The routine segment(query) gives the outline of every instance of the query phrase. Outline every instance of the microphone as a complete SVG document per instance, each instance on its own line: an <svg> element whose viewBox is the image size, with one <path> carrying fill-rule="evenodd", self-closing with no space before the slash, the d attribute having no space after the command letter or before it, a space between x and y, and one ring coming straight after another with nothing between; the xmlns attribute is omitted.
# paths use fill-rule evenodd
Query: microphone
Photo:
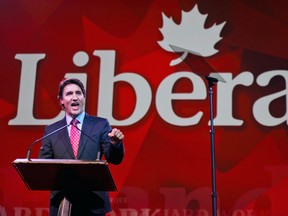
<svg viewBox="0 0 288 216"><path fill-rule="evenodd" d="M59 128L53 131L38 139L33 142L28 149L27 154L27 160L30 161L31 161L30 156L32 148L36 143L56 133L60 131L65 128L66 128L71 125L73 121L76 118L73 118L70 123Z"/></svg>
<svg viewBox="0 0 288 216"><path fill-rule="evenodd" d="M92 136L90 136L84 132L84 131L80 129L75 125L75 128L78 130L91 140L91 141L97 144L99 143L96 143L97 142L90 137ZM100 150L98 150L96 158L96 161L100 161ZM100 146L99 147L100 149Z"/></svg>

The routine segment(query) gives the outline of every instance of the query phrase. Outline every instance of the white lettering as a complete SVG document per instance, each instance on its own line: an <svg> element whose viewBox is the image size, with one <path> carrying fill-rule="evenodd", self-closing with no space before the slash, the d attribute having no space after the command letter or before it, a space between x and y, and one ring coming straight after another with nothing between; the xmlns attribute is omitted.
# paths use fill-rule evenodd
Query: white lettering
<svg viewBox="0 0 288 216"><path fill-rule="evenodd" d="M239 126L243 124L243 120L240 120L233 117L233 112L232 114L233 109L232 104L233 106L233 92L234 88L238 85L243 85L248 86L252 84L253 80L253 74L250 72L244 72L238 75L233 79L231 73L219 73L227 82L228 83L224 83L218 82L217 87L217 114L214 120L214 125L218 125L219 126L224 125L235 126Z"/></svg>
<svg viewBox="0 0 288 216"><path fill-rule="evenodd" d="M133 209L126 208L124 209L120 209L121 216L138 216L138 214L137 210Z"/></svg>
<svg viewBox="0 0 288 216"><path fill-rule="evenodd" d="M100 57L100 70L97 115L108 118L111 124L115 126L128 126L137 123L147 114L152 102L152 91L150 86L146 79L138 74L131 72L122 72L115 75L115 50L95 50L92 55ZM164 121L170 124L178 126L191 126L199 123L203 115L203 111L197 109L194 114L188 117L182 117L177 114L173 106L173 101L180 100L205 100L207 97L207 91L203 79L191 72L182 72L173 73L162 80L156 92L155 101L157 112ZM9 125L47 125L59 120L64 116L64 112L60 111L54 118L48 119L36 119L33 114L37 67L38 63L45 58L46 54L41 53L39 54L16 54L15 59L22 61L17 112L16 117L8 122ZM277 76L283 77L285 84L285 88L278 92L264 96L256 100L252 107L254 116L257 122L262 125L271 127L286 123L288 125L288 72L280 69L263 73L258 76L256 81L259 86L265 87L269 85L271 79ZM217 114L214 120L214 125L219 126L240 126L244 123L242 119L238 119L234 117L233 106L235 99L233 96L233 91L238 85L249 86L253 83L254 79L252 72L243 72L233 78L231 73L220 73L228 83L218 83L217 94ZM130 85L136 96L134 109L129 117L125 119L116 119L113 115L114 84L118 82L124 82ZM187 79L193 84L193 91L186 93L177 93L173 92L173 88L176 82L182 78ZM271 111L271 103L283 97L285 98L285 104L283 108L283 116L274 117ZM76 52L72 60L76 66L82 67L88 64L89 60L88 54L84 52ZM85 72L73 73L65 73L65 78L74 77L80 79L86 88L87 76Z"/></svg>
<svg viewBox="0 0 288 216"><path fill-rule="evenodd" d="M7 216L7 214L5 208L0 205L0 216Z"/></svg>
<svg viewBox="0 0 288 216"><path fill-rule="evenodd" d="M276 126L285 122L288 126L288 110L287 112L288 104L288 75L287 71L276 70L274 71L269 71L264 73L260 75L259 76L256 81L257 81L258 85L262 86L266 86L269 84L270 80L276 76L281 76L284 78L285 82L285 89L276 93L271 94L263 97L257 100L254 105L253 108L253 114L256 120L261 124L267 126ZM277 118L272 116L269 107L272 101L276 100L277 99L281 97L285 97L286 103L285 102L286 110L285 108L286 113L281 117Z"/></svg>
<svg viewBox="0 0 288 216"><path fill-rule="evenodd" d="M48 215L49 213L49 208L35 208L36 214L34 215L39 216Z"/></svg>
<svg viewBox="0 0 288 216"><path fill-rule="evenodd" d="M232 216L245 216L245 211L243 210L238 209L234 211Z"/></svg>
<svg viewBox="0 0 288 216"><path fill-rule="evenodd" d="M19 207L14 207L15 215L16 216L30 216L31 214L31 210L29 208Z"/></svg>
<svg viewBox="0 0 288 216"><path fill-rule="evenodd" d="M173 125L181 126L185 126L196 125L200 120L204 112L199 111L198 113L193 116L186 118L182 118L176 115L173 110L172 101L175 100L204 100L206 97L206 92L205 85L200 77L191 72L177 72L166 77L160 84L156 94L156 107L160 116L167 122ZM181 78L186 78L190 80L193 85L193 92L189 93L174 93L172 92L175 82Z"/></svg>
<svg viewBox="0 0 288 216"><path fill-rule="evenodd" d="M55 118L49 119L36 119L33 114L34 99L35 85L36 80L37 64L40 60L45 58L45 54L16 54L15 59L22 61L22 66L20 82L19 95L17 114L15 118L9 121L8 125L47 125L59 120L64 117L64 113L62 110ZM65 74L66 79L72 77L80 79L83 83L84 87L86 87L87 79L87 74L83 73L72 73L70 74L69 73Z"/></svg>
<svg viewBox="0 0 288 216"><path fill-rule="evenodd" d="M161 188L160 191L164 196L165 200L165 206L168 210L168 208L179 209L193 209L190 207L192 199L193 201L197 200L197 205L198 205L200 209L211 209L210 202L207 202L207 197L211 194L211 190L210 188L206 188L202 187L204 188L199 188L191 192L186 196L186 192L185 188ZM206 212L202 214L206 215ZM209 215L209 212L207 212L207 215Z"/></svg>
<svg viewBox="0 0 288 216"><path fill-rule="evenodd" d="M93 55L101 57L100 74L98 105L98 115L108 118L111 124L121 126L131 125L137 122L144 117L147 112L149 108L151 103L152 97L151 89L147 81L141 76L137 74L128 72L114 75L115 67L115 51L94 51ZM127 119L121 120L116 120L113 116L113 103L114 83L120 81L129 83L133 88L136 94L135 108L133 113Z"/></svg>

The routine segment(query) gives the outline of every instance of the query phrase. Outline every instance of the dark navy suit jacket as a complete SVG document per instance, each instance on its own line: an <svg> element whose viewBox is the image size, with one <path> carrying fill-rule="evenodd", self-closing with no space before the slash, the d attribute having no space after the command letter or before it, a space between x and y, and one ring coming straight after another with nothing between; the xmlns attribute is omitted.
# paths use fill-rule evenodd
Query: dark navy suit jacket
<svg viewBox="0 0 288 216"><path fill-rule="evenodd" d="M108 134L112 129L107 119L93 116L86 114L82 125L82 132L81 134L77 159L82 160L96 160L99 150L102 159L103 154L108 163L114 164L118 164L122 162L124 155L124 147L122 142L115 145L111 144ZM72 211L79 211L79 214L83 215L85 214L89 215L93 213L96 214L103 214L111 211L110 202L108 192L90 191L76 191L67 193L62 191L52 191L50 198L50 215L57 215L59 205L64 196L72 202ZM67 128L64 129L48 137L43 140L39 155L39 158L48 159L75 159L69 137ZM44 133L45 135L68 124L65 117L63 119L46 127Z"/></svg>

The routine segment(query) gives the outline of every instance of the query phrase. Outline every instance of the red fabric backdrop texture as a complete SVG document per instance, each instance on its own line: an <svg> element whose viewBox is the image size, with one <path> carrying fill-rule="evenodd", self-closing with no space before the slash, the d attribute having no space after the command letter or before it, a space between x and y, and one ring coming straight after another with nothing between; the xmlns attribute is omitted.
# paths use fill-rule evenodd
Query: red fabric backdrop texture
<svg viewBox="0 0 288 216"><path fill-rule="evenodd" d="M29 145L43 134L44 127L60 117L60 107L57 100L58 83L65 77L74 76L84 80L87 90L85 110L91 114L107 117L112 125L124 131L126 156L122 164L118 166L109 165L119 191L110 193L113 209L110 215L211 215L211 160L208 93L203 71L188 67L171 49L170 44L198 52L188 54L185 60L196 67L198 60L192 61L193 56L202 55L227 82L216 84L213 88L213 108L215 120L215 144L218 215L270 215L283 216L288 214L287 198L288 168L287 124L288 120L288 41L288 31L287 2L278 0L251 1L247 0L205 0L201 1L183 0L164 1L160 0L135 1L129 0L87 0L19 1L1 0L0 5L0 71L1 75L0 96L1 155L0 160L0 215L48 215L49 191L29 191L10 163L17 158L25 158ZM33 147L31 158L37 158L40 143Z"/></svg>

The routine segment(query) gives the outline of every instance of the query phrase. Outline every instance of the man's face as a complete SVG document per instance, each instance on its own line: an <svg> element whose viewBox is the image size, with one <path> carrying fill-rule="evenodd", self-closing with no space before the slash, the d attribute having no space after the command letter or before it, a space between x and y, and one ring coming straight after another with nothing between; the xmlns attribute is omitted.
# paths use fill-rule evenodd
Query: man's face
<svg viewBox="0 0 288 216"><path fill-rule="evenodd" d="M83 107L85 103L85 98L81 89L78 85L74 84L68 84L68 85L64 87L63 92L62 99L60 99L60 101L62 105L65 112L73 118L74 117L81 113L83 111Z"/></svg>

